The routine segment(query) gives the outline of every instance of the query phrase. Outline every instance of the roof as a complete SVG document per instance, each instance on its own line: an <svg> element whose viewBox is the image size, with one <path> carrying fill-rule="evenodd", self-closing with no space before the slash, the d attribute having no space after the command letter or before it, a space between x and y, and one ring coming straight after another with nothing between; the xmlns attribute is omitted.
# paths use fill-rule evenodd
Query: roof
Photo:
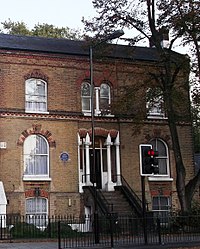
<svg viewBox="0 0 200 249"><path fill-rule="evenodd" d="M80 40L71 40L65 39L51 38L28 36L14 35L0 33L0 49L12 50L25 51L35 52L54 53L62 54L75 55L89 56L89 45L86 41ZM113 47L112 52L109 53L109 57L119 58L123 58L135 60L156 61L158 60L157 52L155 48L144 47L140 47L124 45L110 45Z"/></svg>

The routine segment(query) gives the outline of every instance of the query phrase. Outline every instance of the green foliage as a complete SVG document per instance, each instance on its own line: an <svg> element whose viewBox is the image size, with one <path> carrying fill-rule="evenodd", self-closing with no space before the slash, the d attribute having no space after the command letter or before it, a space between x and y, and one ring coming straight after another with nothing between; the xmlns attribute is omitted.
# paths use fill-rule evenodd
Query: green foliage
<svg viewBox="0 0 200 249"><path fill-rule="evenodd" d="M23 238L40 238L45 237L45 235L43 231L42 231L33 224L29 224L24 222L19 222L15 224L13 228L12 226L10 233L11 231L12 238L16 239Z"/></svg>
<svg viewBox="0 0 200 249"><path fill-rule="evenodd" d="M60 233L61 237L76 237L79 233L71 228L71 226L66 223L61 221L60 224ZM44 232L49 235L48 236L48 237L55 238L59 237L58 236L58 229L59 223L57 222L52 222L51 224L50 222Z"/></svg>
<svg viewBox="0 0 200 249"><path fill-rule="evenodd" d="M30 30L24 22L14 22L9 19L10 20L0 23L3 25L3 29L1 29L1 32L16 35L35 36L45 37L54 38L64 38L76 40L77 39L81 39L82 37L80 31L78 30L71 29L67 27L62 27L60 28L53 25L45 24L39 24L35 25L33 29Z"/></svg>

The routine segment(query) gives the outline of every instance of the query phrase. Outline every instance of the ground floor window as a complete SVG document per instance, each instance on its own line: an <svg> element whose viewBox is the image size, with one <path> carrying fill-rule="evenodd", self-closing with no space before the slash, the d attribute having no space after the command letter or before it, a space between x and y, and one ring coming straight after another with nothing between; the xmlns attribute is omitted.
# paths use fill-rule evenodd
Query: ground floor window
<svg viewBox="0 0 200 249"><path fill-rule="evenodd" d="M27 198L26 201L26 216L27 222L33 224L38 227L46 227L47 225L48 207L48 202L46 198L39 197L35 197L33 198Z"/></svg>
<svg viewBox="0 0 200 249"><path fill-rule="evenodd" d="M157 196L152 198L152 211L154 212L155 216L160 217L162 219L166 218L168 215L171 209L171 199L170 197L162 196Z"/></svg>

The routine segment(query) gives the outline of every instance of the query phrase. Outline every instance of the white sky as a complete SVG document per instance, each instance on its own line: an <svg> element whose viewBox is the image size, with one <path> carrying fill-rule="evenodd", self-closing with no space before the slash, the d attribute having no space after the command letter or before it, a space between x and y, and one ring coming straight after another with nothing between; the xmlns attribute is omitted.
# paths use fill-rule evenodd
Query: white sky
<svg viewBox="0 0 200 249"><path fill-rule="evenodd" d="M23 21L27 26L28 28L32 28L38 23L42 24L44 23L51 24L57 27L68 27L72 29L79 29L83 30L84 27L81 21L82 17L86 19L90 19L96 15L96 11L93 7L92 0L2 0L0 10L0 27L2 28L1 22L8 21L9 18L12 21L19 22ZM132 37L132 31L127 31L126 29L124 37ZM176 47L175 50L181 53L185 53L185 49Z"/></svg>
<svg viewBox="0 0 200 249"><path fill-rule="evenodd" d="M95 15L95 11L93 8L92 0L6 0L2 0L0 10L1 10L0 19L0 23L6 21L10 18L13 21L17 21L21 22L22 21L27 24L28 28L33 28L35 24L42 24L44 23L51 24L58 27L68 27L72 29L83 29L83 25L81 21L83 15L87 19Z"/></svg>

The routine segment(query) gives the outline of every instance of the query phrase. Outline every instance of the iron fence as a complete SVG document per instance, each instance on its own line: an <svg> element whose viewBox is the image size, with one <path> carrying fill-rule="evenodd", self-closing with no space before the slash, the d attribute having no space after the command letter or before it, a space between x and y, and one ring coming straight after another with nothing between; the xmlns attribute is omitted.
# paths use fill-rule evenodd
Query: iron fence
<svg viewBox="0 0 200 249"><path fill-rule="evenodd" d="M118 216L116 214L112 214L105 216L98 216L97 232L94 229L94 217L90 216L78 218L69 216L67 217L56 216L52 217L42 216L30 216L0 215L0 240L37 239L54 239L58 240L58 249L73 248L77 248L107 246L112 248L125 245L133 245L158 244L163 244L193 242L200 242L200 216L183 216L171 215L160 217L149 216L144 218L136 218L132 216Z"/></svg>

